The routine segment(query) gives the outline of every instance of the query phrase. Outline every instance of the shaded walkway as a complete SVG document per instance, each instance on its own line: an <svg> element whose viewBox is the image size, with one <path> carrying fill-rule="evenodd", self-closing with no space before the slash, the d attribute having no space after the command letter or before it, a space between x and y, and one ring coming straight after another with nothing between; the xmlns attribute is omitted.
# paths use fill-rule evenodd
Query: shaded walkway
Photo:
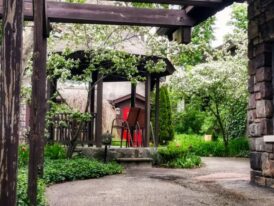
<svg viewBox="0 0 274 206"><path fill-rule="evenodd" d="M50 206L88 206L92 205L101 206L111 205L116 206L151 206L155 205L160 206L184 205L188 206L192 205L195 206L206 205L215 206L230 205L253 206L273 205L274 199L274 193L268 190L254 186L249 185L249 160L245 159L221 158L202 158L205 165L201 168L189 170L154 168L142 168L126 170L125 174L105 177L100 179L95 179L82 181L78 181L55 185L47 189L47 196Z"/></svg>

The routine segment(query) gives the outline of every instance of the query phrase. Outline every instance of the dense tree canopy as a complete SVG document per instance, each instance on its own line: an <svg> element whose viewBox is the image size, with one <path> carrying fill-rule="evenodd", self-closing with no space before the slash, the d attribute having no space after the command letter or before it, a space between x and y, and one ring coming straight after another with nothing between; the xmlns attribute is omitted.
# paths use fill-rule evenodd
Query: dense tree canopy
<svg viewBox="0 0 274 206"><path fill-rule="evenodd" d="M233 32L225 36L225 44L210 53L204 53L204 60L198 64L182 69L172 78L170 86L177 95L183 97L186 102L186 109L183 113L175 114L176 119L179 123L178 127L181 132L206 133L208 132L212 134L216 132L222 136L226 146L230 138L240 137L245 135L246 119L247 93L246 84L247 86L247 31L245 26L247 21L246 10L246 6L237 4L232 7L232 17L230 22L234 27ZM197 120L191 122L187 119L191 118ZM179 122L183 122L187 125L182 126Z"/></svg>

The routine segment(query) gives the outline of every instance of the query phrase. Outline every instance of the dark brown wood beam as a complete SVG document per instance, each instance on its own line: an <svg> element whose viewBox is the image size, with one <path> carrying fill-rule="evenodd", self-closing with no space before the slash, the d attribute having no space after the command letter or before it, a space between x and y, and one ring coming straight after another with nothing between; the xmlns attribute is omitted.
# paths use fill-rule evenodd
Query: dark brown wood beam
<svg viewBox="0 0 274 206"><path fill-rule="evenodd" d="M45 8L45 0L34 0L34 32L33 36L34 40L33 51L33 63L32 86L31 106L30 115L30 127L29 144L30 148L29 159L28 186L28 196L31 206L37 205L37 190L38 176L43 174L44 146L44 138L46 111L46 81L47 77L46 73L47 51L47 40L44 34Z"/></svg>
<svg viewBox="0 0 274 206"><path fill-rule="evenodd" d="M149 9L126 7L108 6L104 5L86 4L82 4L59 2L52 2L48 1L47 4L47 14L49 22L68 23L98 24L123 25L150 26L168 27L181 26L192 26L195 21L187 16L184 10L153 9ZM33 20L32 6L32 2L26 1L24 3L24 14L25 20ZM2 17L3 11L3 0L0 0L0 17Z"/></svg>
<svg viewBox="0 0 274 206"><path fill-rule="evenodd" d="M22 61L22 50L23 18L22 1L12 0L4 0L4 12L2 24L2 29L3 33L2 37L1 54L0 90L0 169L0 206L16 206L16 189L18 153L19 132L20 112L20 91L21 83Z"/></svg>
<svg viewBox="0 0 274 206"><path fill-rule="evenodd" d="M103 80L100 80L97 85L96 108L97 106L96 113L96 132L95 139L96 147L100 147L102 146L102 142L103 122L102 115L103 117ZM100 75L98 75L98 79L102 78L102 76Z"/></svg>
<svg viewBox="0 0 274 206"><path fill-rule="evenodd" d="M115 1L129 2L146 3L164 4L176 5L189 6L189 5L203 7L215 7L222 3L224 1L220 0L117 0ZM110 0L112 1L114 0Z"/></svg>
<svg viewBox="0 0 274 206"><path fill-rule="evenodd" d="M151 110L150 105L151 101L150 97L151 91L151 75L149 74L147 74L145 85L145 126L144 141L143 143L144 147L149 147L150 135L150 112Z"/></svg>

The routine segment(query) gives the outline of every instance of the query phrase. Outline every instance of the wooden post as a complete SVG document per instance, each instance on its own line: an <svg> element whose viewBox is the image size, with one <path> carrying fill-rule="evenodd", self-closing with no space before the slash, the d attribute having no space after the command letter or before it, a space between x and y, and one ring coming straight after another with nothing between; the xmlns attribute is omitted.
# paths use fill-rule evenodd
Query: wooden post
<svg viewBox="0 0 274 206"><path fill-rule="evenodd" d="M0 114L1 116L0 121L1 125L0 130L0 206L16 206L16 200L17 164L18 151L19 133L20 94L22 63L22 42L23 20L23 0L4 0L3 18L2 27L3 30L1 64L0 81L0 105L1 109Z"/></svg>
<svg viewBox="0 0 274 206"><path fill-rule="evenodd" d="M47 98L45 99L50 100L50 98L52 102L56 102L56 98L53 98L53 97L57 90L57 79L51 79L47 81L47 91L48 89L47 94ZM48 128L49 138L47 143L51 143L50 144L54 142L54 129L52 125L51 124ZM52 109L51 108L50 104L49 106L48 104L48 110Z"/></svg>
<svg viewBox="0 0 274 206"><path fill-rule="evenodd" d="M135 107L136 105L136 84L132 83L131 86L131 107ZM131 127L130 130L130 134L133 141L134 141L134 127ZM133 146L131 141L130 140L129 145L130 147Z"/></svg>
<svg viewBox="0 0 274 206"><path fill-rule="evenodd" d="M156 80L156 86L155 91L156 89L155 100L155 141L156 147L158 146L159 142L159 109L160 105L159 96L159 92L160 82L158 77Z"/></svg>
<svg viewBox="0 0 274 206"><path fill-rule="evenodd" d="M30 122L30 146L29 163L28 186L28 195L31 206L36 206L37 188L38 174L43 175L43 164L44 142L45 119L46 111L46 70L47 48L47 40L44 36L44 19L46 18L44 14L45 8L45 0L33 0L34 24L34 38L33 63L32 86L32 92L31 109L30 113L31 117Z"/></svg>
<svg viewBox="0 0 274 206"><path fill-rule="evenodd" d="M95 89L90 90L90 88L94 86L94 84L96 81L96 76L94 75L92 75L92 81L89 85L89 99L90 97L89 104L89 111L91 115L94 115L95 111L95 103L94 105L95 97ZM94 118L92 118L89 125L88 130L88 136L89 142L90 140L89 146L93 146L94 142Z"/></svg>
<svg viewBox="0 0 274 206"><path fill-rule="evenodd" d="M102 120L103 102L103 80L102 80L98 82L97 87L97 102L96 123L96 134L95 139L96 147L101 147L102 145L101 139L102 135ZM98 74L98 78L101 78L100 74L99 76Z"/></svg>
<svg viewBox="0 0 274 206"><path fill-rule="evenodd" d="M147 147L149 146L150 136L150 101L151 83L151 75L149 74L147 74L145 86L145 129L144 142L144 146Z"/></svg>
<svg viewBox="0 0 274 206"><path fill-rule="evenodd" d="M131 86L131 107L135 107L136 101L136 84L132 83Z"/></svg>

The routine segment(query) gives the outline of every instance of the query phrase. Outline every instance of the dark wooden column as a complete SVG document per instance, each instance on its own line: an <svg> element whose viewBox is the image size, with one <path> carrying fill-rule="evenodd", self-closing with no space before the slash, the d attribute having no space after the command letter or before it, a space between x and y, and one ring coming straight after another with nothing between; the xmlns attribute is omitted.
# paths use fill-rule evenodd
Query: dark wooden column
<svg viewBox="0 0 274 206"><path fill-rule="evenodd" d="M2 25L3 32L2 43L1 68L0 77L0 105L1 109L0 114L1 115L0 122L1 123L0 130L0 206L16 206L16 190L17 168L18 147L19 137L20 97L22 62L22 41L23 19L23 1L13 0L4 0L3 18Z"/></svg>
<svg viewBox="0 0 274 206"><path fill-rule="evenodd" d="M155 130L155 143L157 147L159 143L159 109L160 105L159 96L159 92L160 82L158 77L156 80L155 91L156 89L155 100L155 126L154 124Z"/></svg>
<svg viewBox="0 0 274 206"><path fill-rule="evenodd" d="M51 100L52 102L56 102L56 98L54 96L55 92L56 94L57 88L57 79L49 79L51 80L47 80L47 100ZM53 143L54 141L54 129L52 125L51 124L48 128L49 137L48 139L48 143ZM48 104L48 110L52 109L51 108L50 104L49 106Z"/></svg>
<svg viewBox="0 0 274 206"><path fill-rule="evenodd" d="M102 80L98 82L97 87L97 103L96 108L97 106L96 119L96 132L95 139L96 147L101 147L102 145L101 139L102 133L102 121L103 103L103 80ZM101 77L101 75L98 75L98 79L102 78Z"/></svg>
<svg viewBox="0 0 274 206"><path fill-rule="evenodd" d="M136 105L136 84L132 83L131 84L131 107L135 107ZM134 127L131 127L130 130L130 132L132 140L134 140ZM130 147L133 146L131 141L130 140L129 145Z"/></svg>
<svg viewBox="0 0 274 206"><path fill-rule="evenodd" d="M44 35L45 5L45 0L33 0L34 22L34 34L33 63L32 86L32 94L30 116L30 145L29 165L28 182L28 195L31 206L36 206L37 189L37 185L38 175L42 175L43 171L43 164L44 142L45 121L46 109L46 71L47 49L47 40Z"/></svg>
<svg viewBox="0 0 274 206"><path fill-rule="evenodd" d="M135 107L136 101L136 84L132 83L131 86L131 107Z"/></svg>
<svg viewBox="0 0 274 206"><path fill-rule="evenodd" d="M95 90L94 85L96 81L97 77L97 75L94 75L94 72L92 75L92 82L89 83L89 111L91 115L94 115L95 111ZM89 144L89 146L93 146L94 142L94 118L92 118L89 125L88 136L90 142L93 142ZM94 89L91 89L92 88Z"/></svg>
<svg viewBox="0 0 274 206"><path fill-rule="evenodd" d="M145 86L145 127L144 142L144 146L147 147L149 146L150 134L150 101L151 83L151 75L149 74L147 74Z"/></svg>

